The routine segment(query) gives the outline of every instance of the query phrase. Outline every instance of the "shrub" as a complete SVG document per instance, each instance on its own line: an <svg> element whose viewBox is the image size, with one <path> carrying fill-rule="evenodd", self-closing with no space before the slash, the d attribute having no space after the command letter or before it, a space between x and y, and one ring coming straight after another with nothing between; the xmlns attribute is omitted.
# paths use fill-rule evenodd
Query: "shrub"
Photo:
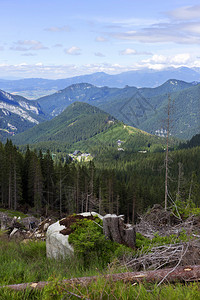
<svg viewBox="0 0 200 300"><path fill-rule="evenodd" d="M114 259L120 257L126 252L132 251L132 249L106 239L105 235L103 233L102 224L102 220L95 218L95 222L92 220L83 219L72 225L71 224L71 228L75 231L69 235L69 242L73 245L76 255L83 258L84 265L89 265L96 260L102 264L102 266L106 265Z"/></svg>

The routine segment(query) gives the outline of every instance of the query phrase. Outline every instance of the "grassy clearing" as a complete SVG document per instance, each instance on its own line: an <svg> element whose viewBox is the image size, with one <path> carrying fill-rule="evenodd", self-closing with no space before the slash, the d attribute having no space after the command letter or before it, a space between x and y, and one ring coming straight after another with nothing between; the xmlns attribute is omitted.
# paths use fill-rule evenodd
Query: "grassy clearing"
<svg viewBox="0 0 200 300"><path fill-rule="evenodd" d="M61 260L46 259L46 251L45 242L38 242L30 241L26 243L20 242L10 241L1 234L0 239L0 285L14 284L28 282L48 281L51 283L41 291L31 290L22 291L18 292L9 290L5 288L0 289L0 300L25 299L29 300L36 299L42 300L61 299L125 299L131 299L152 300L156 299L163 300L181 300L200 299L200 283L193 283L186 285L181 284L173 285L165 285L159 286L151 284L134 284L119 282L114 282L111 280L105 280L100 274L120 272L114 263L106 266L102 262L100 257L93 256L92 252L88 254L91 258L87 265L84 263L83 258L75 256L69 259ZM99 275L98 280L86 286L75 285L69 284L65 285L60 283L60 280L69 278L87 276L93 275Z"/></svg>
<svg viewBox="0 0 200 300"><path fill-rule="evenodd" d="M83 263L80 259L74 258L56 261L51 259L46 259L46 249L45 242L38 241L38 242L31 241L27 243L11 241L0 238L0 285L16 284L26 282L31 282L46 281L50 278L58 278L58 279L75 277L84 276L89 275L87 276L98 275L97 266L94 261L94 268L91 264L88 268L83 268Z"/></svg>

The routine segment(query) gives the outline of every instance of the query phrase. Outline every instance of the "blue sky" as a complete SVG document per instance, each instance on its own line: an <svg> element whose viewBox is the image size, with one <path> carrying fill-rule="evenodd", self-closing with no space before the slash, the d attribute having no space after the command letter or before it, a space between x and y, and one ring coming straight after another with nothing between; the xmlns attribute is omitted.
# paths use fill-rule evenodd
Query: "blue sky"
<svg viewBox="0 0 200 300"><path fill-rule="evenodd" d="M126 71L145 68L158 69L183 66L194 67L200 67L200 0L169 0L164 2L155 0L103 0L99 1L81 0L0 0L0 10L1 14L0 23L0 78L9 78L13 77L24 78L36 77L57 79L103 71L109 74L116 74Z"/></svg>

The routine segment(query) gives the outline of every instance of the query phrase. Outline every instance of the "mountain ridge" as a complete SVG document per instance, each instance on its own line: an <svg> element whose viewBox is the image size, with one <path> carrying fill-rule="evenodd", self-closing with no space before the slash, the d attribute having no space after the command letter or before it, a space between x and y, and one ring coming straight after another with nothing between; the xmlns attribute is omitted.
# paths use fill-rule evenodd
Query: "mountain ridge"
<svg viewBox="0 0 200 300"><path fill-rule="evenodd" d="M25 132L13 137L13 141L17 144L25 144L48 141L66 142L66 144L70 144L81 140L85 140L90 137L110 127L119 121L107 113L96 107L86 103L76 102L69 106L59 115L53 119L40 124L30 129Z"/></svg>
<svg viewBox="0 0 200 300"><path fill-rule="evenodd" d="M7 91L11 93L16 93L25 96L26 98L35 99L57 91L65 88L73 84L86 82L100 87L105 86L122 88L127 85L132 86L136 86L137 88L144 87L155 87L160 85L171 78L175 78L178 80L182 80L187 82L200 81L200 72L196 69L192 69L185 67L178 68L170 68L162 70L158 70L146 69L131 71L124 72L117 74L112 75L102 72L98 72L90 74L83 75L71 77L63 79L54 79L34 78L30 78L14 80L4 80L0 79L0 88Z"/></svg>

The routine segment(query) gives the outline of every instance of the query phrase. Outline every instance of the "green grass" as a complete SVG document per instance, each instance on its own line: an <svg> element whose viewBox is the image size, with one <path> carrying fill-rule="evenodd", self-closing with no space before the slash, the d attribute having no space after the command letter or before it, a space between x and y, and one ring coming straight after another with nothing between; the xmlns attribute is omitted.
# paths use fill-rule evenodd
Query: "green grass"
<svg viewBox="0 0 200 300"><path fill-rule="evenodd" d="M0 290L0 299L6 300L15 299L19 300L24 299L30 300L35 299L45 300L66 299L91 299L98 300L96 299L111 300L130 300L134 299L143 300L200 300L200 283L191 283L186 285L182 284L157 286L158 285L146 284L139 284L133 285L129 283L117 282L111 282L113 281L102 279L100 276L98 280L93 282L86 286L75 285L71 284L64 284L60 283L56 280L49 285L45 287L42 291L33 291L29 290L23 291L18 292L5 289Z"/></svg>
<svg viewBox="0 0 200 300"><path fill-rule="evenodd" d="M91 265L87 268L83 268L82 265L83 265L82 261L75 258L60 260L55 261L55 260L46 258L46 247L45 242L39 241L38 242L32 241L25 243L21 242L21 243L6 240L1 237L0 244L0 285L4 285L21 283L26 282L33 282L44 281L49 280L50 277L54 278L55 277L60 279L65 278L84 276L88 274L92 276L98 274L97 265L91 266Z"/></svg>
<svg viewBox="0 0 200 300"><path fill-rule="evenodd" d="M29 216L19 211L13 210L9 210L1 208L0 207L0 212L6 213L9 217L13 218L14 216L22 218L25 218Z"/></svg>
<svg viewBox="0 0 200 300"><path fill-rule="evenodd" d="M29 300L36 299L76 299L80 298L85 299L148 299L170 300L181 299L187 300L192 299L200 299L200 283L192 283L188 285L165 285L159 286L151 284L134 284L119 282L114 283L113 281L104 279L101 274L112 273L118 272L115 264L107 265L103 270L97 260L91 258L92 264L88 265L84 267L83 261L79 258L75 257L67 258L63 260L55 260L46 258L45 242L38 242L30 241L26 243L10 241L1 235L0 236L0 286L5 285L30 282L47 281L51 283L41 291L36 290L32 291L29 290L17 292L4 288L0 289L0 300L20 299L25 299ZM66 285L61 284L59 280L70 278L86 276L91 276L98 275L98 280L87 286L74 285L70 284Z"/></svg>

